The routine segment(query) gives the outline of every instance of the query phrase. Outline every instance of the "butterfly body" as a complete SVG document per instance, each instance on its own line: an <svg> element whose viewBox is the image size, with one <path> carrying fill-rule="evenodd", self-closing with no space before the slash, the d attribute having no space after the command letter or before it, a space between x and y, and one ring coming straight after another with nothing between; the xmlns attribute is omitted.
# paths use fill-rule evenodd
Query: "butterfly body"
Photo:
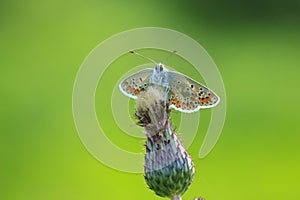
<svg viewBox="0 0 300 200"><path fill-rule="evenodd" d="M219 97L211 90L204 86L198 82L178 72L170 71L162 64L158 62L154 69L144 69L126 78L120 83L119 87L122 92L129 97L134 99L138 98L139 94L146 91L149 86L160 86L164 88L167 96L167 100L170 104L170 107L182 112L189 113L198 111L201 108L208 108L213 107L217 105L219 101Z"/></svg>
<svg viewBox="0 0 300 200"><path fill-rule="evenodd" d="M158 64L157 64L153 71L153 72L150 79L150 83L155 85L159 85L165 88L167 88L169 87L168 80L168 73L166 69L166 67L165 69L161 63L160 63Z"/></svg>

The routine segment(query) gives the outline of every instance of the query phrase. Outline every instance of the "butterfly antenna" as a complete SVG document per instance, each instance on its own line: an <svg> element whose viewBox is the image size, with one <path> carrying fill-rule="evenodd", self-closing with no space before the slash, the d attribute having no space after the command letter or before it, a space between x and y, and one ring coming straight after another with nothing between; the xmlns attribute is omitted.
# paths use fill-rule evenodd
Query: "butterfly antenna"
<svg viewBox="0 0 300 200"><path fill-rule="evenodd" d="M164 59L162 63L164 63L173 55L177 53L177 51L175 50L171 52L170 53L165 59Z"/></svg>
<svg viewBox="0 0 300 200"><path fill-rule="evenodd" d="M131 51L128 52L131 53L141 57L156 64L158 63L156 62L155 61L151 59L136 52L131 50Z"/></svg>

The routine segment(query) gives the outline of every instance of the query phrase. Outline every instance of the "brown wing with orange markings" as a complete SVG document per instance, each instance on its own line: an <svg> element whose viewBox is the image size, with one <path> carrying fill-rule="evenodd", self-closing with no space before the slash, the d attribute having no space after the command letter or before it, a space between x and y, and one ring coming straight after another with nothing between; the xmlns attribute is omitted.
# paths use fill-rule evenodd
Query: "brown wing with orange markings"
<svg viewBox="0 0 300 200"><path fill-rule="evenodd" d="M169 94L169 100L171 107L182 112L188 113L195 112L202 108L209 108L213 107L217 105L220 99L213 91L196 81L180 73L174 72L168 72L168 79L170 91Z"/></svg>
<svg viewBox="0 0 300 200"><path fill-rule="evenodd" d="M144 69L133 74L121 81L121 82L119 85L120 90L127 96L131 98L136 99L139 94L147 89L150 83L150 78L153 72L153 69L147 68L148 69Z"/></svg>

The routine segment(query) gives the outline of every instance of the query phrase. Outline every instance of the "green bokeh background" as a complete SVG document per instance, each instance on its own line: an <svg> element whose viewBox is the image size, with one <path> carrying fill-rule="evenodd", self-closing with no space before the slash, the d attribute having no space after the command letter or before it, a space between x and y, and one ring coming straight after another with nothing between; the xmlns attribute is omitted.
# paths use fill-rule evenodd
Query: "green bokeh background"
<svg viewBox="0 0 300 200"><path fill-rule="evenodd" d="M138 27L153 26L169 28L182 32L195 39L205 48L215 61L223 78L227 94L227 117L222 135L213 151L204 160L199 160L197 156L211 112L205 110L201 116L204 122L196 139L189 150L195 162L197 171L194 182L183 198L190 199L200 195L209 200L246 200L250 199L273 200L285 199L294 200L300 199L300 135L299 120L300 104L299 86L300 64L300 1L267 1L245 1L229 0L225 2L209 1L98 1L94 0L82 1L11 1L5 0L0 2L0 90L1 94L0 115L1 132L0 145L0 199L6 200L61 199L161 199L146 187L142 174L131 174L118 172L100 163L89 154L78 137L72 117L72 90L77 71L84 59L93 48L102 41L119 32ZM110 109L105 105L114 80L121 76L121 72L130 69L119 66L123 58L126 66L144 64L139 58L124 56L108 70L99 84L96 97L98 119L103 118L111 140L128 151L143 152L141 140L124 135L110 118L111 114L100 109ZM159 60L165 56L166 52L145 51L145 54ZM185 67L186 74L193 74L192 67ZM176 56L168 61L168 65L176 64ZM109 80L110 74L115 77Z"/></svg>

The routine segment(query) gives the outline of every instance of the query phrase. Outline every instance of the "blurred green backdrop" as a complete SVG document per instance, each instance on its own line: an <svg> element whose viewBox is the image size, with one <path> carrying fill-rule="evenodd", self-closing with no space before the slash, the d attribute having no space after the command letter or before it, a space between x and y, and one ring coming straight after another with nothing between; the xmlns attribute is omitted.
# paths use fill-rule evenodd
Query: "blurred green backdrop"
<svg viewBox="0 0 300 200"><path fill-rule="evenodd" d="M124 1L98 1L94 0L80 1L32 1L14 1L2 0L0 4L0 46L0 89L1 94L0 115L1 130L0 149L0 199L6 200L61 199L159 199L146 186L142 175L121 173L102 165L88 153L78 137L72 117L72 90L77 71L86 56L99 43L114 34L133 28L149 26L165 27L185 33L202 44L215 61L223 77L227 94L227 118L221 138L209 156L202 160L197 158L203 135L199 135L189 150L195 162L197 171L194 182L183 198L186 199L202 196L209 200L287 199L292 200L300 199L300 135L299 120L300 104L299 86L300 64L300 2L296 0L278 1L265 0L245 1L230 0L222 2L212 1ZM124 135L115 127L111 127L115 134L109 136L114 142L130 151L143 152L141 140ZM100 85L96 98L97 102L101 102L101 95L110 90ZM97 106L98 118L105 118L105 112L101 112L101 105ZM144 63L139 59L130 57L130 62L136 65ZM107 71L107 76L119 70L122 66ZM209 111L204 111L202 118L209 118ZM165 56L157 54L154 58L158 60Z"/></svg>

